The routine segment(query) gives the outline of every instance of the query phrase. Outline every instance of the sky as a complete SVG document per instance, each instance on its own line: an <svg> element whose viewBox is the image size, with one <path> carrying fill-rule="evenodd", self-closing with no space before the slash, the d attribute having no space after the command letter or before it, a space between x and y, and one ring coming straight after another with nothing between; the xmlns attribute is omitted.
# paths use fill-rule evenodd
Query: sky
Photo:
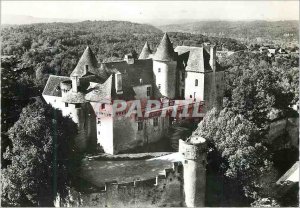
<svg viewBox="0 0 300 208"><path fill-rule="evenodd" d="M85 20L123 20L139 22L146 22L155 19L168 19L172 20L181 19L210 20L208 19L219 20L299 20L299 1L253 1L247 0L245 1L1 1L1 11L2 15L26 15L45 18L59 18Z"/></svg>

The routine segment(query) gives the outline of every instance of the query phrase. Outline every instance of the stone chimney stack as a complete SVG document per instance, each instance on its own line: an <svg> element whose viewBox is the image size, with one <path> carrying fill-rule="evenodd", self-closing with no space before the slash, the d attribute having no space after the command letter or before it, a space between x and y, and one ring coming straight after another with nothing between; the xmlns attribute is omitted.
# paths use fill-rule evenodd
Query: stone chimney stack
<svg viewBox="0 0 300 208"><path fill-rule="evenodd" d="M210 48L210 60L209 62L212 69L214 72L216 69L216 47L215 45L211 45Z"/></svg>
<svg viewBox="0 0 300 208"><path fill-rule="evenodd" d="M127 54L124 56L124 60L128 63L126 64L134 64L134 59L135 59L133 55L131 54Z"/></svg>
<svg viewBox="0 0 300 208"><path fill-rule="evenodd" d="M89 69L89 67L90 66L86 65L84 67L84 74L87 74Z"/></svg>
<svg viewBox="0 0 300 208"><path fill-rule="evenodd" d="M119 73L115 73L115 86L116 92L117 94L121 94L123 93L122 84L122 74L118 72Z"/></svg>
<svg viewBox="0 0 300 208"><path fill-rule="evenodd" d="M206 166L207 144L205 139L201 137L192 137L187 141L179 140L179 151L183 156L184 160L183 165L184 169L183 173L184 181L184 187L185 203L187 207L205 207L206 178Z"/></svg>
<svg viewBox="0 0 300 208"><path fill-rule="evenodd" d="M73 76L71 77L72 83L72 91L74 92L78 92L78 89L79 81L77 76Z"/></svg>

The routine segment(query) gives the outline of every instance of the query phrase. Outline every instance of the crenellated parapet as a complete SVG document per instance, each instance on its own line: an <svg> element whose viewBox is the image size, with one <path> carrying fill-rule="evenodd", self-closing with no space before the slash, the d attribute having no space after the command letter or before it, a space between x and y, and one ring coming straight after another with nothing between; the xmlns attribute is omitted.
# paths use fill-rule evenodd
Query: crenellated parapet
<svg viewBox="0 0 300 208"><path fill-rule="evenodd" d="M204 157L206 154L207 145L205 139L204 139L200 137L196 137L198 138L194 138L188 141L179 140L179 152L183 155L184 159L189 160L196 160L203 159L203 155Z"/></svg>
<svg viewBox="0 0 300 208"><path fill-rule="evenodd" d="M172 168L163 169L165 170L160 174L158 175L154 178L147 179L135 180L131 182L126 182L118 183L117 181L113 181L105 182L104 186L100 188L101 192L104 192L113 190L117 191L120 189L128 188L145 187L153 187L163 185L165 185L167 181L170 177L176 177L180 176L183 172L183 167L181 163L182 162L173 162Z"/></svg>
<svg viewBox="0 0 300 208"><path fill-rule="evenodd" d="M94 191L86 193L84 191L80 192L73 189L69 195L72 197L67 197L71 201L64 202L57 197L55 205L61 207L71 205L79 207L84 206L113 207L125 207L129 206L140 207L158 207L165 206L169 207L174 206L178 207L183 205L184 198L183 197L183 182L182 178L183 174L183 165L179 162L174 162L172 168L167 168L155 177L147 179L136 180L129 182L123 182L119 183L115 181L106 182L104 186Z"/></svg>

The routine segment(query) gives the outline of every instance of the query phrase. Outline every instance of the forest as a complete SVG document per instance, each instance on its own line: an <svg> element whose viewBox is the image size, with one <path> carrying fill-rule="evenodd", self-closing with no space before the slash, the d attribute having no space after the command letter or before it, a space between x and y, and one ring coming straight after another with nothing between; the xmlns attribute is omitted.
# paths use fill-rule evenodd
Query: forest
<svg viewBox="0 0 300 208"><path fill-rule="evenodd" d="M211 36L220 37L231 37L233 38L247 40L256 42L258 38L264 41L273 41L277 40L278 43L297 42L299 35L299 22L290 20L291 21L261 21L255 20L257 21L203 21L181 24L176 24L161 26L159 28L167 32L189 32L195 34L206 34Z"/></svg>

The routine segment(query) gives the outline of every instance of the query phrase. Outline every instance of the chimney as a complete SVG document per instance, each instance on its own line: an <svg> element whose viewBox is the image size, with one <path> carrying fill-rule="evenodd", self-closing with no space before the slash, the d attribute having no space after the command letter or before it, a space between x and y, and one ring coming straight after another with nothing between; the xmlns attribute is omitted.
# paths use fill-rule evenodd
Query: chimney
<svg viewBox="0 0 300 208"><path fill-rule="evenodd" d="M126 54L124 58L124 59L127 63L128 64L134 64L134 58L132 54Z"/></svg>
<svg viewBox="0 0 300 208"><path fill-rule="evenodd" d="M72 91L74 92L78 92L78 77L76 76L72 77L71 76L72 84Z"/></svg>
<svg viewBox="0 0 300 208"><path fill-rule="evenodd" d="M211 45L210 48L210 60L209 62L212 69L214 72L216 69L216 47L215 45Z"/></svg>
<svg viewBox="0 0 300 208"><path fill-rule="evenodd" d="M88 72L88 65L85 65L84 68L84 74L87 74Z"/></svg>
<svg viewBox="0 0 300 208"><path fill-rule="evenodd" d="M115 80L115 84L116 92L117 94L121 94L123 93L122 88L122 74L120 73L116 73L115 76L116 77Z"/></svg>

